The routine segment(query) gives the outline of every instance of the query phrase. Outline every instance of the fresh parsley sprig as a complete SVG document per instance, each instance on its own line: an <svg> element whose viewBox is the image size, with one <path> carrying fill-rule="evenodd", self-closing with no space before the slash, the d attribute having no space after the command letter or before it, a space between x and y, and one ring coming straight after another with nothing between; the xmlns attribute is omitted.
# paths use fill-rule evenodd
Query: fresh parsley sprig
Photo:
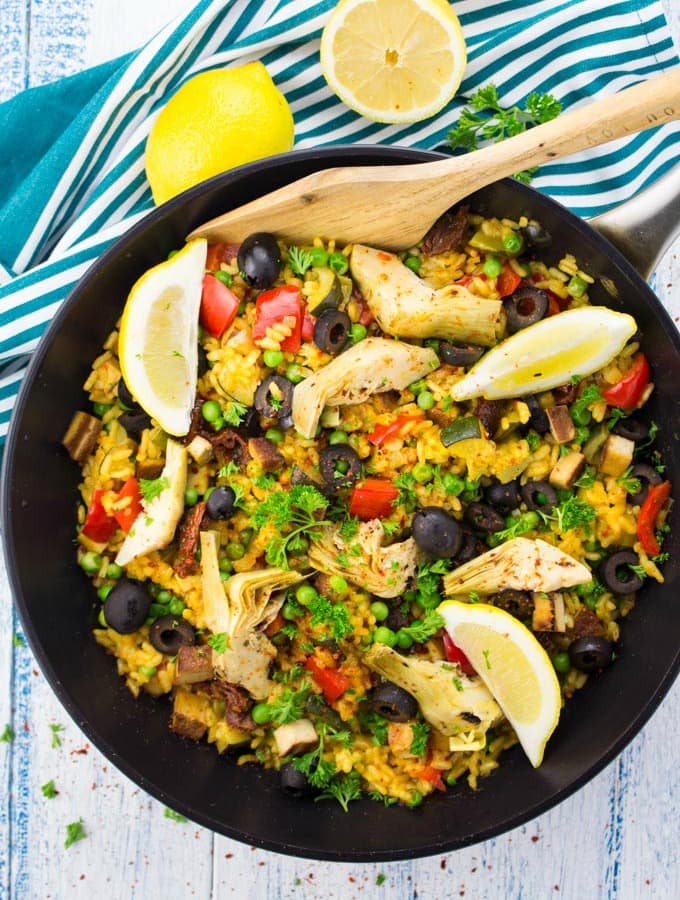
<svg viewBox="0 0 680 900"><path fill-rule="evenodd" d="M293 273L298 275L303 276L307 270L311 267L313 258L309 250L293 245L288 249L288 263Z"/></svg>
<svg viewBox="0 0 680 900"><path fill-rule="evenodd" d="M320 528L329 522L326 518L318 517L319 512L324 514L329 501L312 485L295 485L288 491L275 491L259 504L251 517L251 524L258 530L269 524L273 525L279 533L268 542L265 552L267 562L271 565L289 569L287 551L295 549L296 539L303 535L316 540L320 535Z"/></svg>
<svg viewBox="0 0 680 900"><path fill-rule="evenodd" d="M277 725L284 725L302 718L307 697L311 689L311 685L304 681L299 689L288 687L284 688L269 704L270 721Z"/></svg>
<svg viewBox="0 0 680 900"><path fill-rule="evenodd" d="M444 618L439 613L434 610L428 610L422 619L416 620L409 625L401 628L400 632L408 635L416 643L423 643L443 628L445 624Z"/></svg>
<svg viewBox="0 0 680 900"><path fill-rule="evenodd" d="M159 495L164 490L169 487L169 481L167 477L159 477L155 479L148 479L140 478L139 482L140 490L143 498L148 502L149 502Z"/></svg>

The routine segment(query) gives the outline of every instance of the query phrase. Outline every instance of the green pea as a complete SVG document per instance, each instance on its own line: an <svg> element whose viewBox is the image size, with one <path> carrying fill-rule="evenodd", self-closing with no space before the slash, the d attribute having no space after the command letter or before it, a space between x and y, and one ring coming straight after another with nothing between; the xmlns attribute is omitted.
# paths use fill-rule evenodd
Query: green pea
<svg viewBox="0 0 680 900"><path fill-rule="evenodd" d="M414 382L408 387L409 391L415 395L417 395L428 387L425 379L419 379L418 381Z"/></svg>
<svg viewBox="0 0 680 900"><path fill-rule="evenodd" d="M397 637L396 646L402 649L406 650L410 648L413 644L413 640L411 636L401 628L397 633Z"/></svg>
<svg viewBox="0 0 680 900"><path fill-rule="evenodd" d="M424 462L420 462L415 465L412 470L413 479L420 484L425 484L432 480L434 473L433 467L429 464Z"/></svg>
<svg viewBox="0 0 680 900"><path fill-rule="evenodd" d="M111 579L118 580L122 575L124 571L122 567L114 562L108 564L106 571L106 577Z"/></svg>
<svg viewBox="0 0 680 900"><path fill-rule="evenodd" d="M410 603L416 602L419 593L415 590L408 590L403 595L404 600Z"/></svg>
<svg viewBox="0 0 680 900"><path fill-rule="evenodd" d="M230 273L220 269L212 273L215 278L223 284L228 287L232 286L233 281L233 277Z"/></svg>
<svg viewBox="0 0 680 900"><path fill-rule="evenodd" d="M503 246L506 251L511 254L516 254L522 251L524 243L522 236L516 232L512 231L503 238Z"/></svg>
<svg viewBox="0 0 680 900"><path fill-rule="evenodd" d="M113 588L113 585L109 584L108 585L104 585L98 589L97 593L100 600L104 602Z"/></svg>
<svg viewBox="0 0 680 900"><path fill-rule="evenodd" d="M309 584L302 584L296 589L295 596L298 603L305 607L312 603L319 595L313 586Z"/></svg>
<svg viewBox="0 0 680 900"><path fill-rule="evenodd" d="M380 626L375 631L373 637L374 642L384 644L392 648L394 647L397 641L397 634L386 626Z"/></svg>
<svg viewBox="0 0 680 900"><path fill-rule="evenodd" d="M421 260L418 256L409 255L404 260L404 265L415 273L418 274L421 268Z"/></svg>
<svg viewBox="0 0 680 900"><path fill-rule="evenodd" d="M553 657L553 665L556 671L561 674L566 674L569 670L571 666L570 659L568 652L560 652Z"/></svg>
<svg viewBox="0 0 680 900"><path fill-rule="evenodd" d="M343 253L336 251L329 256L328 264L338 275L343 275L349 270L349 260Z"/></svg>
<svg viewBox="0 0 680 900"><path fill-rule="evenodd" d="M350 329L350 337L351 341L355 344L366 338L368 332L366 327L358 322L353 324Z"/></svg>
<svg viewBox="0 0 680 900"><path fill-rule="evenodd" d="M80 563L81 568L87 573L92 574L96 573L100 570L102 563L102 559L101 555L93 551L88 551L81 556Z"/></svg>
<svg viewBox="0 0 680 900"><path fill-rule="evenodd" d="M283 432L279 429L273 428L269 428L265 433L265 438L276 444L280 443L284 440L284 436Z"/></svg>
<svg viewBox="0 0 680 900"><path fill-rule="evenodd" d="M167 607L170 614L174 616L181 616L185 608L185 604L178 598L173 598Z"/></svg>
<svg viewBox="0 0 680 900"><path fill-rule="evenodd" d="M167 610L165 606L157 603L151 603L149 610L149 619L155 620L167 614Z"/></svg>
<svg viewBox="0 0 680 900"><path fill-rule="evenodd" d="M334 469L339 474L343 475L347 473L350 467L350 463L346 460L340 459L335 462Z"/></svg>
<svg viewBox="0 0 680 900"><path fill-rule="evenodd" d="M234 542L229 542L225 549L226 556L231 560L237 560L242 558L245 554L245 548L242 543Z"/></svg>
<svg viewBox="0 0 680 900"><path fill-rule="evenodd" d="M538 512L534 511L528 511L519 517L522 523L522 527L525 527L527 530L534 529L539 525L540 519ZM511 518L510 524L513 524L515 520Z"/></svg>
<svg viewBox="0 0 680 900"><path fill-rule="evenodd" d="M569 295L575 298L579 298L583 296L588 287L588 283L579 276L574 274L567 285L567 291Z"/></svg>
<svg viewBox="0 0 680 900"><path fill-rule="evenodd" d="M334 445L347 444L349 439L348 435L345 431L341 430L334 430L330 435L328 439L329 444Z"/></svg>
<svg viewBox="0 0 680 900"><path fill-rule="evenodd" d="M311 264L314 267L323 267L328 265L329 259L329 253L322 247L312 247L309 252L310 256Z"/></svg>
<svg viewBox="0 0 680 900"><path fill-rule="evenodd" d="M153 666L149 666L143 665L138 667L138 672L142 675L148 678L152 678L156 675L157 669Z"/></svg>
<svg viewBox="0 0 680 900"><path fill-rule="evenodd" d="M257 725L266 725L271 719L271 709L269 705L265 703L257 703L251 710L251 717Z"/></svg>
<svg viewBox="0 0 680 900"><path fill-rule="evenodd" d="M279 350L265 350L263 354L263 360L266 366L270 368L277 368L283 362L284 358L283 352Z"/></svg>
<svg viewBox="0 0 680 900"><path fill-rule="evenodd" d="M484 274L488 277L496 277L501 274L503 266L501 260L494 256L488 256L484 263L483 268Z"/></svg>
<svg viewBox="0 0 680 900"><path fill-rule="evenodd" d="M106 621L104 613L104 607L102 606L99 612L97 621L100 626L104 628L108 628L108 624Z"/></svg>
<svg viewBox="0 0 680 900"><path fill-rule="evenodd" d="M233 566L231 561L227 557L222 557L219 561L218 565L221 572L229 573L233 570Z"/></svg>
<svg viewBox="0 0 680 900"><path fill-rule="evenodd" d="M446 473L442 478L442 485L446 494L453 496L458 496L465 488L465 483L463 479L452 473Z"/></svg>
<svg viewBox="0 0 680 900"><path fill-rule="evenodd" d="M435 399L433 394L428 390L419 392L417 399L417 404L421 409L428 410L433 408L435 404Z"/></svg>
<svg viewBox="0 0 680 900"><path fill-rule="evenodd" d="M213 430L217 432L223 429L225 425L225 422L222 416L220 416L211 423Z"/></svg>
<svg viewBox="0 0 680 900"><path fill-rule="evenodd" d="M164 605L168 605L174 598L174 595L170 592L166 590L160 590L157 595L157 602Z"/></svg>
<svg viewBox="0 0 680 900"><path fill-rule="evenodd" d="M381 622L386 620L389 615L389 608L387 604L381 601L376 601L370 604L370 610L377 622Z"/></svg>
<svg viewBox="0 0 680 900"><path fill-rule="evenodd" d="M297 384L304 380L307 374L301 366L293 363L288 366L285 371L285 376L292 384Z"/></svg>
<svg viewBox="0 0 680 900"><path fill-rule="evenodd" d="M282 606L281 613L284 619L289 620L296 620L302 613L302 608L294 601L288 601Z"/></svg>
<svg viewBox="0 0 680 900"><path fill-rule="evenodd" d="M457 784L457 780L456 776L448 775L444 780L447 785L448 786L452 787L456 785Z"/></svg>
<svg viewBox="0 0 680 900"><path fill-rule="evenodd" d="M228 581L231 576L229 572L221 571L220 570L219 576L221 581L224 582Z"/></svg>
<svg viewBox="0 0 680 900"><path fill-rule="evenodd" d="M347 581L342 576L336 575L332 575L329 579L329 584L332 590L338 595L343 595L347 593L349 589Z"/></svg>
<svg viewBox="0 0 680 900"><path fill-rule="evenodd" d="M421 608L426 611L434 609L441 603L442 598L438 593L430 594L419 593L416 602Z"/></svg>
<svg viewBox="0 0 680 900"><path fill-rule="evenodd" d="M201 412L204 420L210 423L213 423L221 418L222 411L219 403L214 400L206 400L201 407Z"/></svg>
<svg viewBox="0 0 680 900"><path fill-rule="evenodd" d="M415 789L412 793L411 798L407 802L408 807L416 807L420 805L423 800L423 796L421 792Z"/></svg>
<svg viewBox="0 0 680 900"><path fill-rule="evenodd" d="M100 418L112 407L108 404L98 402L93 402L93 407L94 415Z"/></svg>
<svg viewBox="0 0 680 900"><path fill-rule="evenodd" d="M192 487L188 487L185 491L184 500L186 506L192 506L196 504L198 500L198 492L196 488Z"/></svg>

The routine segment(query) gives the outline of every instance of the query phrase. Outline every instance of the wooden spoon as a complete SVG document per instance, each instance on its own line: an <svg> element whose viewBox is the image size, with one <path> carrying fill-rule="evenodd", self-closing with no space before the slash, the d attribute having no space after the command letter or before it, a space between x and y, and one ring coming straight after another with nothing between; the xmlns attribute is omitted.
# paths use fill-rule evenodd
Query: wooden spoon
<svg viewBox="0 0 680 900"><path fill-rule="evenodd" d="M662 75L563 114L556 119L475 152L428 163L402 165L339 167L318 171L214 219L195 230L189 237L204 237L213 242L238 242L255 231L268 231L299 243L309 243L316 236L334 237L342 242L361 242L401 251L415 245L442 213L478 189L516 172L680 118L680 66Z"/></svg>

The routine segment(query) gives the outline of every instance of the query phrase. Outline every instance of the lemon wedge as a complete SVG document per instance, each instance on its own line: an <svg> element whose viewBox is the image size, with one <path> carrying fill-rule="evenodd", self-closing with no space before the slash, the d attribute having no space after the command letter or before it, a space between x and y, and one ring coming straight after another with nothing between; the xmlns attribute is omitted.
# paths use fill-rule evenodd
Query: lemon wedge
<svg viewBox="0 0 680 900"><path fill-rule="evenodd" d="M564 311L527 327L508 338L486 353L452 389L451 394L456 401L482 396L488 399L503 399L551 389L567 382L571 377L588 375L603 367L614 358L637 329L637 324L632 316L599 306L585 306Z"/></svg>
<svg viewBox="0 0 680 900"><path fill-rule="evenodd" d="M440 605L437 610L444 618L447 631L456 645L463 651L513 727L522 746L532 765L537 768L543 760L545 747L558 722L561 708L561 695L559 683L549 657L531 632L510 614L493 606L480 603L473 604L450 600Z"/></svg>
<svg viewBox="0 0 680 900"><path fill-rule="evenodd" d="M204 238L190 242L171 258L147 271L134 285L127 300L122 317L119 338L119 358L122 375L132 395L142 407L168 434L179 436L188 433L196 389L198 357L197 342L198 319L208 244Z"/></svg>
<svg viewBox="0 0 680 900"><path fill-rule="evenodd" d="M371 120L388 123L408 123L422 120L439 112L455 94L462 79L466 63L466 44L460 24L447 0L342 0L330 15L322 34L320 52L322 71L330 87L348 107Z"/></svg>

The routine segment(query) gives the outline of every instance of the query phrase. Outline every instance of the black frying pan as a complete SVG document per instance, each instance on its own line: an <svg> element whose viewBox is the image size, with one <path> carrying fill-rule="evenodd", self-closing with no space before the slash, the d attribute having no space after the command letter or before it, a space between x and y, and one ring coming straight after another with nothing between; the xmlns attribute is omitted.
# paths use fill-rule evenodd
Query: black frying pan
<svg viewBox="0 0 680 900"><path fill-rule="evenodd" d="M566 708L540 769L533 770L518 746L504 755L500 769L471 792L464 784L431 798L418 810L384 806L367 800L351 804L347 814L335 803L294 802L279 790L277 775L252 766L237 767L233 758L218 755L212 746L185 742L168 731L169 704L145 697L135 702L90 632L94 617L93 588L76 564L73 542L79 471L59 443L74 411L87 403L81 387L100 346L119 316L130 286L146 269L164 259L199 223L317 169L331 166L427 161L437 154L395 148L358 146L299 152L252 164L218 177L154 211L112 247L90 270L55 318L34 357L19 398L7 445L3 476L4 541L11 583L25 631L42 669L62 703L91 741L124 773L159 800L205 826L233 838L283 853L333 860L360 861L409 858L448 851L488 838L533 818L582 786L620 752L646 722L672 684L680 662L677 636L680 632L679 573L680 521L674 508L665 585L649 584L623 632L619 658L609 670L591 680ZM644 335L644 345L652 361L656 389L648 409L661 428L659 442L672 480L680 482L680 450L674 436L680 381L680 341L673 323L645 282L618 252L589 226L545 196L509 179L482 190L469 201L479 213L517 218L524 213L539 219L555 238L548 258L557 262L569 250L597 280L591 299L633 313ZM601 277L616 285L621 301L615 301L603 290ZM272 222L272 228L285 232L285 223Z"/></svg>

